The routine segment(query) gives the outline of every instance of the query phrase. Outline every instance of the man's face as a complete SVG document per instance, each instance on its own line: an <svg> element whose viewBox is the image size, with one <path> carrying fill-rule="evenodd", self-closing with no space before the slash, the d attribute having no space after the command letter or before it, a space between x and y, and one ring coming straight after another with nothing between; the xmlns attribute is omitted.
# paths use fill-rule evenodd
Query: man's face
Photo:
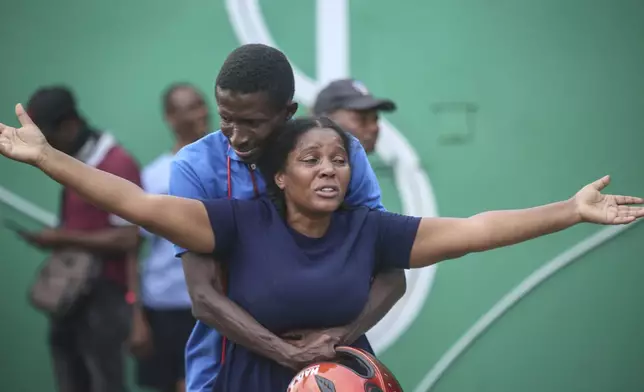
<svg viewBox="0 0 644 392"><path fill-rule="evenodd" d="M379 126L378 121L379 117L377 109L360 111L355 110L339 109L329 115L330 118L343 128L353 134L361 143L366 152L370 153L374 151L379 132Z"/></svg>
<svg viewBox="0 0 644 392"><path fill-rule="evenodd" d="M275 108L270 104L268 94L263 92L245 94L223 89L216 87L215 93L220 119L221 132L228 138L231 146L239 157L245 161L252 161L256 159L261 151L262 144L270 134L294 114L298 104L292 103L282 108Z"/></svg>
<svg viewBox="0 0 644 392"><path fill-rule="evenodd" d="M204 136L208 131L210 127L210 116L208 108L203 96L192 88L188 87L181 87L172 93L170 105L171 109L166 115L166 119L173 129L176 134L188 140L196 140Z"/></svg>
<svg viewBox="0 0 644 392"><path fill-rule="evenodd" d="M72 154L75 147L76 146L80 131L80 126L76 121L71 120L67 121L64 121L56 127L43 127L42 130L49 144L56 149L67 154Z"/></svg>

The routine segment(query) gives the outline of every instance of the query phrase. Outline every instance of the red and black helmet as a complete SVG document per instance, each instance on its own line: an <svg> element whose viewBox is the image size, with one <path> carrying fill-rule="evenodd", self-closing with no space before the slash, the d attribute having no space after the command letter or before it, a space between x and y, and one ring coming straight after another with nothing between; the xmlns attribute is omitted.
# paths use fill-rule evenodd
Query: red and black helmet
<svg viewBox="0 0 644 392"><path fill-rule="evenodd" d="M402 392L402 388L392 373L379 361L364 350L343 346L336 348L337 356L333 361L316 363L308 366L299 372L293 379L289 385L287 392Z"/></svg>

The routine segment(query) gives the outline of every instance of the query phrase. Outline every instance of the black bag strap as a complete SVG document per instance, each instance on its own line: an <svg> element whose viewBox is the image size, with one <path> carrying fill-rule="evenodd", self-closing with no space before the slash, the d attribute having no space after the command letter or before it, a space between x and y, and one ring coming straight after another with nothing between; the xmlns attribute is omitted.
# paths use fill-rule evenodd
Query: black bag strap
<svg viewBox="0 0 644 392"><path fill-rule="evenodd" d="M67 198L68 194L65 187L63 187L60 194L59 218L58 227L62 227L64 222L65 214L66 196Z"/></svg>

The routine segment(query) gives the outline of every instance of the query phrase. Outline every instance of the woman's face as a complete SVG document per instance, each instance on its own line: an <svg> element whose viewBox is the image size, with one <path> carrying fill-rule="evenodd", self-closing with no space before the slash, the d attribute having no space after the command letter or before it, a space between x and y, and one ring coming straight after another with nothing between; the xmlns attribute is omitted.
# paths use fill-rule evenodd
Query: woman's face
<svg viewBox="0 0 644 392"><path fill-rule="evenodd" d="M284 172L278 173L275 177L276 183L284 192L288 209L293 208L306 213L329 213L335 211L343 202L350 179L350 169L348 153L339 134L335 130L327 128L313 128L301 136L294 149L289 154Z"/></svg>

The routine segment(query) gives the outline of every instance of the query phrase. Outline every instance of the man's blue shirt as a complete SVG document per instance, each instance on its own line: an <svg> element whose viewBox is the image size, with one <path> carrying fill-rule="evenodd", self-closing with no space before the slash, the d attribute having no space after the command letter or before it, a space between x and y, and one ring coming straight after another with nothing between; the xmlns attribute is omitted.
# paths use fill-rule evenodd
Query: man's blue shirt
<svg viewBox="0 0 644 392"><path fill-rule="evenodd" d="M254 181L260 195L265 192L265 184L261 175L254 171L254 167L243 162L230 147L227 138L218 130L181 149L175 156L171 166L170 185L169 191L171 195L196 199L208 199L227 198L229 191L234 199L251 199L255 197ZM215 330L198 320L186 345L186 392L210 392L221 367L221 335ZM381 201L381 192L375 175L368 161L366 153L357 139L351 137L350 158L352 173L346 199L347 205L364 206L384 210ZM177 256L186 251L182 248L175 246ZM230 162L230 171L227 163Z"/></svg>

